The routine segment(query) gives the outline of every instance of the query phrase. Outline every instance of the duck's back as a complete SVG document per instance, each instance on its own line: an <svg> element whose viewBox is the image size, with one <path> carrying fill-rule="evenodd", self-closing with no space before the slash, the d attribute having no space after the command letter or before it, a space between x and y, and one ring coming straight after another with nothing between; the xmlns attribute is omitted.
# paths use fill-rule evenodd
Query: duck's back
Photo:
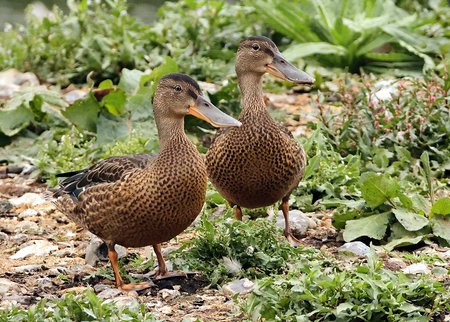
<svg viewBox="0 0 450 322"><path fill-rule="evenodd" d="M286 196L296 187L303 176L304 168L306 162L303 149L292 137L289 132L273 121L269 115L263 115L256 119L241 119L243 125L239 128L229 129L217 137L206 156L206 164L209 178L218 191L231 203L248 208L264 207L272 204Z"/></svg>
<svg viewBox="0 0 450 322"><path fill-rule="evenodd" d="M93 184L86 189L76 198L67 194L59 201L59 205L65 204L63 210L70 218L104 240L112 242L128 247L138 247L160 243L169 240L180 233L189 226L199 213L203 205L206 189L206 170L203 161L193 145L185 142L164 152L143 167L136 167L125 171L119 179L112 182Z"/></svg>

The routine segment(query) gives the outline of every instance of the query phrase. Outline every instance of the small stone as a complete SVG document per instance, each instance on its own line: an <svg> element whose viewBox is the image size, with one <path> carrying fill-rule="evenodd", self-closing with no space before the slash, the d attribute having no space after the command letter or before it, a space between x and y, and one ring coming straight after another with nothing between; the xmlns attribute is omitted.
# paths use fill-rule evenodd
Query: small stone
<svg viewBox="0 0 450 322"><path fill-rule="evenodd" d="M112 299L108 299L104 301L105 304L114 303L119 309L127 308L131 311L136 310L138 310L140 306L139 302L135 297L127 296L120 296Z"/></svg>
<svg viewBox="0 0 450 322"><path fill-rule="evenodd" d="M31 296L27 296L15 294L14 295L8 296L3 297L2 301L8 301L17 303L22 305L27 306L31 304L33 300L33 297Z"/></svg>
<svg viewBox="0 0 450 322"><path fill-rule="evenodd" d="M22 244L26 242L29 238L28 234L18 233L10 237L11 241L16 245Z"/></svg>
<svg viewBox="0 0 450 322"><path fill-rule="evenodd" d="M39 215L38 211L34 210L36 209L29 208L25 210L18 215L18 218L23 219L29 217L33 217Z"/></svg>
<svg viewBox="0 0 450 322"><path fill-rule="evenodd" d="M353 241L355 242L350 242L346 243L340 247L338 249L339 252L344 253L349 253L360 257L364 257L368 255L370 251L370 247L359 241Z"/></svg>
<svg viewBox="0 0 450 322"><path fill-rule="evenodd" d="M54 285L52 280L46 277L42 277L44 278L38 278L36 281L37 284L40 288L45 289L49 289L53 287Z"/></svg>
<svg viewBox="0 0 450 322"><path fill-rule="evenodd" d="M432 267L431 273L435 275L441 275L443 276L448 274L448 270L446 268L440 267L434 267L433 269Z"/></svg>
<svg viewBox="0 0 450 322"><path fill-rule="evenodd" d="M36 206L42 204L46 202L45 198L41 195L36 193L31 193L30 192L23 194L21 197L17 198L13 198L9 199L9 201L13 206L17 207L26 205L29 206Z"/></svg>
<svg viewBox="0 0 450 322"><path fill-rule="evenodd" d="M430 274L431 272L427 265L423 263L415 263L413 264L408 266L401 270L406 274Z"/></svg>
<svg viewBox="0 0 450 322"><path fill-rule="evenodd" d="M168 315L172 314L172 310L173 311L171 307L169 306L164 306L160 308L159 307L159 312L163 313L164 314Z"/></svg>
<svg viewBox="0 0 450 322"><path fill-rule="evenodd" d="M167 299L171 300L181 295L179 291L177 290L163 289L158 292L161 296L162 298L166 300Z"/></svg>
<svg viewBox="0 0 450 322"><path fill-rule="evenodd" d="M7 200L0 200L0 215L2 215L10 212L10 211L13 207L13 205Z"/></svg>
<svg viewBox="0 0 450 322"><path fill-rule="evenodd" d="M93 286L94 290L95 293L99 293L105 290L106 289L110 289L111 287L112 286L108 285L100 283L101 284L97 284Z"/></svg>
<svg viewBox="0 0 450 322"><path fill-rule="evenodd" d="M123 293L118 289L116 288L104 288L99 294L98 292L98 297L104 300L109 299L110 299L114 298Z"/></svg>
<svg viewBox="0 0 450 322"><path fill-rule="evenodd" d="M0 278L0 296L3 296L8 293L12 291L16 292L20 292L20 288L19 284L16 283L9 280L5 278Z"/></svg>
<svg viewBox="0 0 450 322"><path fill-rule="evenodd" d="M254 287L254 283L245 277L244 279L236 280L232 282L225 284L222 288L222 289L225 294L229 296L233 296L235 294L244 294L248 293L252 291Z"/></svg>
<svg viewBox="0 0 450 322"><path fill-rule="evenodd" d="M67 275L67 269L65 267L59 266L58 267L54 267L49 269L47 275L50 277L55 277L61 274L66 275Z"/></svg>
<svg viewBox="0 0 450 322"><path fill-rule="evenodd" d="M298 210L290 210L289 213L289 220L291 228L292 233L296 236L301 236L305 235L307 230L317 227L317 225L315 221L304 214ZM282 210L278 212L276 225L282 228L286 227L285 226L285 222Z"/></svg>
<svg viewBox="0 0 450 322"><path fill-rule="evenodd" d="M95 236L86 249L85 260L86 264L93 266L95 266L98 261L109 261L108 254L108 250L107 246L103 241L96 237ZM119 259L127 255L127 249L124 247L119 245L115 245L115 249L118 255Z"/></svg>
<svg viewBox="0 0 450 322"><path fill-rule="evenodd" d="M13 269L17 272L34 272L39 271L43 269L43 265L32 264L30 265L25 265L16 267Z"/></svg>
<svg viewBox="0 0 450 322"><path fill-rule="evenodd" d="M23 221L22 221L17 224L15 229L14 232L19 233L32 234L37 235L42 234L43 230L37 223L25 220Z"/></svg>
<svg viewBox="0 0 450 322"><path fill-rule="evenodd" d="M58 249L59 248L46 240L32 240L34 241L30 241L35 244L33 244L29 246L27 246L21 249L15 254L11 256L10 255L10 259L23 259L31 255L38 256L44 256L49 254L53 251Z"/></svg>
<svg viewBox="0 0 450 322"><path fill-rule="evenodd" d="M0 241L3 240L7 240L8 239L8 235L6 233L2 232L0 232Z"/></svg>
<svg viewBox="0 0 450 322"><path fill-rule="evenodd" d="M446 259L450 259L450 250L447 251L442 254L442 256Z"/></svg>
<svg viewBox="0 0 450 322"><path fill-rule="evenodd" d="M407 265L402 259L398 258L389 258L384 262L384 266L388 269L392 270L393 271L398 271L406 267Z"/></svg>

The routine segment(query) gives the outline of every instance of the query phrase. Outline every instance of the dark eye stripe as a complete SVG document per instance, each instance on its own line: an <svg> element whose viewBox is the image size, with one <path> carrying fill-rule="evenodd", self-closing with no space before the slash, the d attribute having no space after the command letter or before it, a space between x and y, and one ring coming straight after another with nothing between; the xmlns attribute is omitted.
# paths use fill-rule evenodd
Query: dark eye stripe
<svg viewBox="0 0 450 322"><path fill-rule="evenodd" d="M260 45L260 50L267 54L268 55L272 57L274 56L274 52L269 48L265 47L261 47ZM250 45L246 46L247 47L253 49L253 44L248 44Z"/></svg>
<svg viewBox="0 0 450 322"><path fill-rule="evenodd" d="M193 99L197 99L198 95L190 89L187 90L189 97L190 95Z"/></svg>

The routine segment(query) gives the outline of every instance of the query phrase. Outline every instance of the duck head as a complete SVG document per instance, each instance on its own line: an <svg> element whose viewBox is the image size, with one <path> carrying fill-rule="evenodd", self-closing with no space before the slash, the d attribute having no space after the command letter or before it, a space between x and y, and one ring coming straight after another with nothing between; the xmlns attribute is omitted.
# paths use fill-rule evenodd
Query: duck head
<svg viewBox="0 0 450 322"><path fill-rule="evenodd" d="M298 84L312 84L315 80L313 77L295 67L286 60L281 54L279 50L273 41L266 37L260 36L253 36L241 41L236 58L236 71L239 76L246 73L254 73L262 75L266 72L278 78Z"/></svg>
<svg viewBox="0 0 450 322"><path fill-rule="evenodd" d="M165 76L160 79L154 97L154 110L155 116L163 116L173 118L184 118L185 115L192 115L207 122L216 127L232 127L239 126L242 124L230 116L222 112L204 97L197 82L190 77L183 74L173 73Z"/></svg>

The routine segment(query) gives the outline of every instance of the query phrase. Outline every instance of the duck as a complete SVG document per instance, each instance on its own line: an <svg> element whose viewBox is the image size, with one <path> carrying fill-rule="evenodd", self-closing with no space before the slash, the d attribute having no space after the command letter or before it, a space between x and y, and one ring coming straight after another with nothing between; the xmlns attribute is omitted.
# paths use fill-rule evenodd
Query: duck
<svg viewBox="0 0 450 322"><path fill-rule="evenodd" d="M158 262L157 278L185 275L181 272L169 272L161 252L161 243L168 241L182 232L192 223L201 211L205 200L207 181L207 174L204 160L193 143L188 138L184 130L184 119L186 115L192 115L220 128L241 126L240 122L222 112L205 98L198 84L190 76L174 73L162 77L158 83L153 100L153 110L159 138L160 152L156 155L147 154L115 156L102 160L85 169L61 174L65 178L54 193L56 208L77 224L96 235L106 243L108 250L108 256L113 269L116 287L123 291L136 291L145 289L151 286L150 282L125 284L119 271L118 258L115 245L127 247L142 247L152 245Z"/></svg>
<svg viewBox="0 0 450 322"><path fill-rule="evenodd" d="M297 142L287 128L274 121L267 110L262 87L263 75L267 73L281 79L297 84L313 84L315 80L312 76L296 68L283 57L275 44L271 39L261 36L252 36L241 41L237 51L235 67L238 85L241 93L241 112L238 119L243 125L238 128L231 128L220 131L214 140L206 154L206 165L209 178L212 184L234 209L234 215L238 220L242 220L242 207L251 209L270 206L280 201L280 209L283 214L285 222L284 235L292 245L297 246L301 243L293 236L289 222L289 196L298 185L303 176L307 161L304 149Z"/></svg>

